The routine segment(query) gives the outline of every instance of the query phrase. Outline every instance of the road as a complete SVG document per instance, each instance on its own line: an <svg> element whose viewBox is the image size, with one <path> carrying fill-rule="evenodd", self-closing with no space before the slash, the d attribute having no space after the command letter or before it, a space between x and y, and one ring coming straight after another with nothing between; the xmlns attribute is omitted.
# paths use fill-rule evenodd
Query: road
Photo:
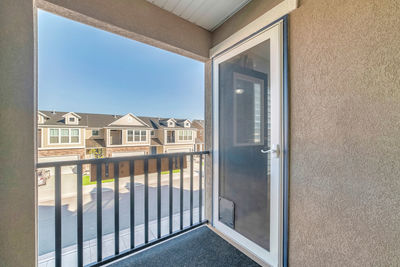
<svg viewBox="0 0 400 267"><path fill-rule="evenodd" d="M54 201L39 202L38 210L39 216L39 256L54 251ZM76 222L77 218L76 205L76 197L62 198L62 246L65 247L76 244ZM84 195L83 218L84 230L83 228L84 241L90 240L96 238L96 190L95 188L89 193ZM103 220L103 235L113 233L114 231L114 198L113 183L103 184L102 202ZM129 228L130 222L130 204L129 179L120 179L120 231ZM143 179L138 178L136 183L135 179L135 225L139 225L144 223L144 190ZM149 221L157 219L157 196L156 175L149 175ZM169 215L169 196L168 175L162 175L161 196L161 217L165 217ZM179 213L180 203L179 173L174 174L173 189L173 214ZM185 170L184 175L184 210L190 209L190 182L189 175ZM195 172L193 198L194 208L198 207L198 173L196 169ZM204 189L203 191L203 202L204 200Z"/></svg>

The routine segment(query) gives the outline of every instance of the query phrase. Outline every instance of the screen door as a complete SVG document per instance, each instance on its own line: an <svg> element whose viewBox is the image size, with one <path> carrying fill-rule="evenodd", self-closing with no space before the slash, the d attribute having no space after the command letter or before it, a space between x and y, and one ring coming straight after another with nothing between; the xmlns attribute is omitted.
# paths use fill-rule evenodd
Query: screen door
<svg viewBox="0 0 400 267"><path fill-rule="evenodd" d="M218 230L268 264L275 266L279 266L281 207L281 158L280 154L282 125L281 121L282 61L281 25L279 24L261 33L214 59L213 73L214 121L214 225Z"/></svg>

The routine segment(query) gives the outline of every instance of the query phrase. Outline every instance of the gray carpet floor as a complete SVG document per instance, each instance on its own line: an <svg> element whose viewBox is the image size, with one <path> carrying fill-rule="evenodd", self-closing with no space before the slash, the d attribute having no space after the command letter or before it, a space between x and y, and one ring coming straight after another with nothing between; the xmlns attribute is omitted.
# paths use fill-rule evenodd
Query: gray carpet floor
<svg viewBox="0 0 400 267"><path fill-rule="evenodd" d="M201 227L139 253L109 265L113 267L147 266L151 267L166 266L204 266L211 267L215 266L222 267L227 266L231 267L236 266L260 266L205 226Z"/></svg>

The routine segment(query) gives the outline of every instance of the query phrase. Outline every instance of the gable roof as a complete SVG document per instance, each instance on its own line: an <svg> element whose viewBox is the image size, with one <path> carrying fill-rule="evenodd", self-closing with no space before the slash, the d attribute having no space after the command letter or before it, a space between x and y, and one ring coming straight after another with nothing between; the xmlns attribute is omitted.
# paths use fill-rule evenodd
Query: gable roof
<svg viewBox="0 0 400 267"><path fill-rule="evenodd" d="M49 117L40 111L38 111L38 115L43 116L45 118L49 119Z"/></svg>
<svg viewBox="0 0 400 267"><path fill-rule="evenodd" d="M80 117L79 123L76 125L66 125L64 121L64 115L73 112L62 112L58 111L54 112L50 111L38 111L48 118L41 126L64 126L73 127L80 126L92 128L118 127L135 128L149 128L156 129L169 128L162 123L173 118L160 118L154 117L136 116L130 113L123 115L100 114L86 113L73 113ZM116 125L112 123L114 123L129 114L145 125L143 126L121 125ZM179 123L188 120L186 119L172 119L177 122L175 128L184 128L184 125Z"/></svg>
<svg viewBox="0 0 400 267"><path fill-rule="evenodd" d="M194 128L201 129L201 130L204 129L204 120L193 120L192 125Z"/></svg>
<svg viewBox="0 0 400 267"><path fill-rule="evenodd" d="M132 126L136 127L141 126L145 126L150 127L150 125L145 122L138 117L132 114L133 113L129 113L109 124L108 126L127 126L132 127ZM124 119L129 117L132 118L137 122L141 124L141 125L128 124L127 122L124 122ZM127 124L124 124L125 123Z"/></svg>

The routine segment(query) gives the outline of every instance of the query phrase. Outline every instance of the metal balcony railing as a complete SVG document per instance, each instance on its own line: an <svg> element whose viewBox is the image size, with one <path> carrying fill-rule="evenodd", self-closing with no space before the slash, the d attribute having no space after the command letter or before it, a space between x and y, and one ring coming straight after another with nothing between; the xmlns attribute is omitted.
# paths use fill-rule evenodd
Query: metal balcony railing
<svg viewBox="0 0 400 267"><path fill-rule="evenodd" d="M209 155L208 151L166 154L146 155L140 156L94 159L54 162L38 163L36 168L54 168L55 200L55 266L58 267L62 265L62 244L61 240L62 228L62 219L61 168L64 166L76 166L77 178L77 266L83 266L83 187L82 183L83 171L83 166L91 165L91 174L95 176L96 186L97 240L97 262L89 264L89 266L99 266L143 249L206 223L203 219L202 214L203 155ZM113 176L114 182L114 234L115 252L113 256L103 258L102 253L102 219L102 180ZM119 243L120 236L119 217L119 189L120 165L124 162L129 163L130 201L130 249L124 251L120 251ZM133 190L135 182L135 176L140 175L144 175L144 243L135 247L135 190ZM149 173L157 173L157 235L156 239L149 241ZM167 235L161 236L161 172L166 169L169 174L169 231ZM189 158L190 164L190 226L184 227L183 221L184 169L186 165L187 158ZM180 200L179 204L180 220L179 230L173 231L173 169L180 169ZM193 223L193 170L194 162L193 157L199 155L199 222ZM142 168L138 169L136 165L139 161ZM109 173L110 169L113 175Z"/></svg>

